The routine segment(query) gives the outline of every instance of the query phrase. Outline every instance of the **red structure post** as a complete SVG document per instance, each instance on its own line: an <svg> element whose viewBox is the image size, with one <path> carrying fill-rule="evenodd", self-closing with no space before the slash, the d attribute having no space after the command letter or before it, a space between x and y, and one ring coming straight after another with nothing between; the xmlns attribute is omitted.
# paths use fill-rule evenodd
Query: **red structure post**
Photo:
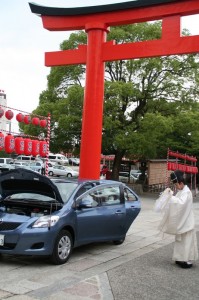
<svg viewBox="0 0 199 300"><path fill-rule="evenodd" d="M81 179L88 179L90 178L95 179L99 179L99 169L101 153L101 144L102 126L104 90L104 63L102 59L102 45L106 40L107 31L107 27L102 24L98 24L86 25L86 31L88 35L87 58L86 78L85 93L83 112L82 132L81 139L80 167L80 171L79 175Z"/></svg>
<svg viewBox="0 0 199 300"><path fill-rule="evenodd" d="M98 179L100 175L100 162L102 131L103 104L104 92L104 62L125 59L132 59L179 54L186 54L199 52L199 35L182 37L180 33L180 17L199 13L199 1L193 0L153 0L149 1L143 0L135 1L131 1L115 4L87 7L65 8L57 8L41 6L30 3L31 12L41 15L44 28L53 31L80 30L86 30L88 37L88 45L80 45L78 49L45 53L45 62L46 66L58 66L76 64L86 64L86 78L85 97L84 101L80 160L80 179ZM123 44L116 44L114 42L106 42L106 34L109 26L116 26L128 24L138 23L155 20L162 20L162 37L157 40L153 40Z"/></svg>
<svg viewBox="0 0 199 300"><path fill-rule="evenodd" d="M48 176L48 171L49 155L50 139L51 131L50 125L51 123L51 115L52 114L48 113L47 124L47 147L46 160L44 166L45 164L45 175Z"/></svg>

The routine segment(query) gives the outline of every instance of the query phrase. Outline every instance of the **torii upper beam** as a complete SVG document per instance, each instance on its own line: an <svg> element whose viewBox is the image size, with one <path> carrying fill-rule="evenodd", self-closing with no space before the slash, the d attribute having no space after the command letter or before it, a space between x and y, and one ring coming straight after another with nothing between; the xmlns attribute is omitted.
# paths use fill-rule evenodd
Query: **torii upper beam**
<svg viewBox="0 0 199 300"><path fill-rule="evenodd" d="M76 64L86 64L86 79L83 113L82 132L80 156L80 179L98 179L100 172L100 162L101 150L104 89L104 80L105 62L108 61L141 58L151 57L176 54L186 54L199 52L199 35L185 37L181 37L180 22L180 17L199 13L199 1L191 0L135 0L135 1L106 5L86 7L66 8L61 8L40 6L32 3L29 4L32 12L41 15L44 28L51 31L86 30L88 38L87 45L80 45L78 49L52 52L45 53L45 66L58 66ZM162 34L161 39L155 40L122 44L117 45L113 42L106 42L106 37L110 26L116 26L151 21L162 20Z"/></svg>

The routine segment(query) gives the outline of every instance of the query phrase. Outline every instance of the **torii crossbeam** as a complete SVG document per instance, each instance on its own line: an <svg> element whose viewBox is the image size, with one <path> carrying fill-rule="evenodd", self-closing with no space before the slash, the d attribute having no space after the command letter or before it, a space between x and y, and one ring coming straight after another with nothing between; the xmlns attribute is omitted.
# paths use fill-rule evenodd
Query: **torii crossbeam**
<svg viewBox="0 0 199 300"><path fill-rule="evenodd" d="M45 66L59 66L77 64L86 64L86 77L82 127L82 131L80 155L80 168L79 179L99 179L101 150L104 91L104 82L105 62L109 61L140 58L196 53L199 52L199 35L183 37L181 35L180 23L181 17L195 14L199 14L199 1L193 0L135 0L135 1L106 5L86 7L67 8L47 7L29 3L32 12L41 15L44 28L51 31L60 31L83 30L87 31L87 45L79 45L78 49L52 52L45 53ZM105 41L110 26L117 26L121 25L145 22L156 20L162 20L162 35L160 40L154 40L115 45L114 41L110 42Z"/></svg>

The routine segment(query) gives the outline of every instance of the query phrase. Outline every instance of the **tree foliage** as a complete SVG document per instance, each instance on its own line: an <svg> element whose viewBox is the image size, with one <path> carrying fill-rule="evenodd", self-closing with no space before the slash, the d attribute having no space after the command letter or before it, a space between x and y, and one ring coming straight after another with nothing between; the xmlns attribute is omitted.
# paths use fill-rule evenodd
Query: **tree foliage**
<svg viewBox="0 0 199 300"><path fill-rule="evenodd" d="M188 55L178 56L174 55L167 57L157 57L146 59L124 60L107 62L105 70L105 86L102 154L116 154L113 169L113 177L117 179L119 166L124 155L145 159L149 158L166 157L167 148L195 155L199 152L198 137L199 133L198 114L198 99L199 93L198 84L199 76L197 55ZM81 128L85 72L85 65L72 65L74 66L52 67L48 79L48 85L47 90L41 93L39 105L34 113L45 114L50 110L52 117L52 127L51 150L68 152L73 151L79 151L81 138ZM145 23L116 27L112 28L108 36L108 40L115 40L118 44L148 40L161 38L161 21L152 23ZM72 33L68 39L61 44L60 48L64 50L77 48L79 44L86 44L87 40L86 34L81 31L76 33Z"/></svg>

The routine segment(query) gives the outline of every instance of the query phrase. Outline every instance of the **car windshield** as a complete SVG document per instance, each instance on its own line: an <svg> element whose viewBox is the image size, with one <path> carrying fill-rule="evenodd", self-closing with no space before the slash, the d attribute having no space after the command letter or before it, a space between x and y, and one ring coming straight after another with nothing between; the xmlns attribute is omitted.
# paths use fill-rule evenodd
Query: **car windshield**
<svg viewBox="0 0 199 300"><path fill-rule="evenodd" d="M69 199L69 198L73 191L77 188L78 184L76 182L72 183L74 182L54 182L54 183L57 187L64 203L67 203Z"/></svg>
<svg viewBox="0 0 199 300"><path fill-rule="evenodd" d="M16 200L29 200L42 201L46 202L44 201L55 201L55 199L51 197L43 195L36 193L16 193L18 194L13 194L7 197L7 199Z"/></svg>

